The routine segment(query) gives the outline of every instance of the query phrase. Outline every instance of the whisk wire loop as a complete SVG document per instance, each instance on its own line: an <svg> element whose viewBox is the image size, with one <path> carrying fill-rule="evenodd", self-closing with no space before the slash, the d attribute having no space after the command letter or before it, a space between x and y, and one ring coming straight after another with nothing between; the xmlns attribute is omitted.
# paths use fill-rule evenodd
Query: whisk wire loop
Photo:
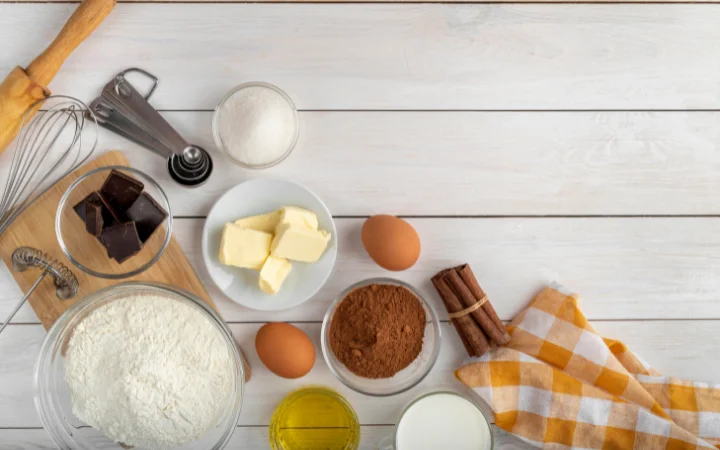
<svg viewBox="0 0 720 450"><path fill-rule="evenodd" d="M53 280L57 297L63 300L71 298L75 296L79 289L79 283L72 271L59 261L36 249L31 247L19 247L12 253L11 260L13 269L19 272L23 272L33 267L43 269L41 274L26 294L11 312L7 318L0 326L0 334L4 330L7 325L38 286L44 277L48 274Z"/></svg>
<svg viewBox="0 0 720 450"><path fill-rule="evenodd" d="M0 202L0 235L4 232L17 217L61 179L87 161L96 148L99 128L94 112L83 102L72 97L59 95L49 97L34 104L23 119L20 132L15 145L8 176ZM83 132L91 124L94 134L84 142Z"/></svg>
<svg viewBox="0 0 720 450"><path fill-rule="evenodd" d="M45 253L31 247L19 247L13 253L11 258L13 267L17 271L22 272L32 267L41 268L51 276L57 289L57 294L60 299L65 299L70 298L76 294L80 283L70 269L56 259L52 258Z"/></svg>

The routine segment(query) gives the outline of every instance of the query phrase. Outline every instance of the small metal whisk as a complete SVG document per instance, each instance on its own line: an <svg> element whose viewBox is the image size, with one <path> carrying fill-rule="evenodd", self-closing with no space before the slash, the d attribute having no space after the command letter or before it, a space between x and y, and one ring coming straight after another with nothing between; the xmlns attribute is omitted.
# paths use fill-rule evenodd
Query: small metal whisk
<svg viewBox="0 0 720 450"><path fill-rule="evenodd" d="M13 269L21 273L32 267L37 267L42 269L43 271L27 293L17 305L0 327L0 334L38 286L46 275L51 275L56 288L56 294L59 299L63 300L72 298L77 294L79 286L79 282L71 270L61 263L38 250L30 247L19 247L13 253L11 258Z"/></svg>
<svg viewBox="0 0 720 450"><path fill-rule="evenodd" d="M0 235L9 227L12 222L36 200L62 178L82 165L92 154L97 144L98 132L98 124L93 113L82 101L66 96L51 96L34 104L23 120L21 130L16 140L4 190L0 202ZM95 135L84 136L83 131L89 125ZM4 178L5 171L0 171L0 179ZM31 111L37 111L36 116L30 117Z"/></svg>

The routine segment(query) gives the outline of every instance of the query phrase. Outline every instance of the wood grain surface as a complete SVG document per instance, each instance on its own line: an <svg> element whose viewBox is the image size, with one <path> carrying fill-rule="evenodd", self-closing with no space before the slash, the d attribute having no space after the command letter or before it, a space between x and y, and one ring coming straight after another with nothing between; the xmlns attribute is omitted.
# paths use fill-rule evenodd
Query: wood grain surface
<svg viewBox="0 0 720 450"><path fill-rule="evenodd" d="M160 87L152 102L160 109L212 110L231 88L245 81L258 80L273 83L289 93L301 110L392 110L705 109L720 109L720 53L713 50L720 37L720 7L700 4L645 5L641 4L493 4L471 5L447 4L190 4L119 4L103 25L69 58L51 86L54 92L73 95L90 101L118 71L139 65L160 78ZM0 40L1 71L8 71L18 63L29 62L50 40L75 7L71 4L5 4L0 4L0 28L5 39Z"/></svg>
<svg viewBox="0 0 720 450"><path fill-rule="evenodd" d="M718 0L584 0L580 2L565 0L452 0L255 0L254 3L299 3L318 4L329 3L331 4L376 3L416 4L421 3L431 4L436 3L457 3L476 4L499 3L516 3L514 4L531 3L563 4L567 3L608 4L628 3L659 4L668 3L672 4L689 3L696 4L709 3L713 4ZM187 2L187 0L119 0L119 3L180 3ZM240 0L193 0L194 3L220 4L225 3L244 3ZM40 0L0 0L0 3L37 3L41 2ZM66 2L66 0L43 0L43 2ZM76 3L81 0L73 0L69 3Z"/></svg>
<svg viewBox="0 0 720 450"><path fill-rule="evenodd" d="M334 274L317 295L299 307L271 313L251 310L237 305L222 294L207 275L201 252L202 219L175 219L175 239L202 280L224 318L230 322L267 321L321 321L333 299L352 283L368 278L382 276L397 277L419 288L440 311L444 310L429 281L432 275L443 268L466 262L470 263L502 319L509 320L529 302L535 294L551 281L559 281L583 297L583 310L591 320L652 319L720 319L719 291L720 218L518 218L496 219L461 218L413 218L408 221L417 229L422 241L422 252L418 263L409 271L398 273L385 271L374 264L363 249L359 232L363 219L336 219L340 244ZM0 292L0 318L9 311L21 293L15 289ZM37 323L38 319L28 308L16 315L16 323ZM0 270L0 284L13 284L8 273Z"/></svg>
<svg viewBox="0 0 720 450"><path fill-rule="evenodd" d="M583 295L581 306L602 334L622 340L665 374L710 382L720 381L719 349L720 226L720 57L713 44L720 38L720 6L715 2L582 2L451 2L379 4L363 1L256 4L200 0L192 2L126 2L118 6L103 26L70 57L50 88L90 101L116 72L137 65L160 77L160 87L151 101L186 138L208 149L216 162L215 174L202 189L180 189L167 177L162 159L104 130L98 150L122 149L132 165L150 174L168 193L175 216L175 239L246 351L256 373L246 389L240 424L227 450L268 450L267 425L274 406L291 390L306 383L336 387L356 409L363 424L361 450L376 450L380 440L391 432L402 405L419 394L436 389L460 389L451 373L463 360L462 347L446 321L440 359L426 382L408 393L384 399L360 396L339 385L319 354L310 375L298 381L281 380L265 370L254 351L254 332L268 321L292 321L318 342L321 322L330 300L351 283L372 276L392 275L412 283L437 303L427 279L439 268L470 261L504 320L512 318L548 280L557 280ZM299 308L273 313L251 311L234 304L213 286L201 262L200 239L205 216L215 200L231 186L256 177L280 177L302 183L318 193L336 217L341 244L335 272L319 294ZM292 97L300 111L301 135L294 153L279 166L259 172L232 166L215 148L211 133L212 110L225 93L239 83L253 80L275 83ZM18 450L53 448L33 407L32 369L44 332L31 308L26 307L0 338L0 447ZM47 45L77 4L63 2L0 2L0 77L19 64L25 65ZM363 218L374 213L404 214L422 237L421 261L410 271L393 275L375 266L365 254L357 234ZM22 294L7 268L0 264L0 320ZM498 450L529 450L512 436L496 431ZM0 154L0 181L9 160Z"/></svg>
<svg viewBox="0 0 720 450"><path fill-rule="evenodd" d="M11 450L52 450L56 448L52 443L48 435L42 430L0 430L0 442L6 443ZM228 449L268 448L268 427L238 427L227 446ZM362 426L359 450L378 450L381 440L393 432L391 426L368 425ZM493 426L494 437L496 448L504 450L529 450L534 448L522 442L505 432ZM99 450L104 447L98 447Z"/></svg>
<svg viewBox="0 0 720 450"><path fill-rule="evenodd" d="M254 346L255 335L262 323L231 324L230 328L247 353L248 358L254 369L253 380L246 386L239 425L250 427L268 426L274 407L292 390L311 384L321 384L336 390L346 398L356 411L362 425L393 424L406 404L423 393L438 390L451 390L468 393L452 374L467 356L452 326L444 322L441 328L443 336L440 355L432 371L421 385L386 401L356 393L345 387L334 377L326 365L320 352L320 323L293 323L309 335L316 347L316 364L307 376L296 380L282 379L269 372L258 359ZM717 321L669 321L635 322L614 321L595 324L597 330L605 336L622 340L651 364L666 374L701 381L715 382L720 368L720 362L706 356L717 354L720 349L720 342L707 338L717 332ZM21 428L42 426L33 403L23 400L33 396L32 373L36 355L45 333L39 325L19 325L8 327L0 343L0 351L3 356L2 369L3 382L0 386L0 422L5 427ZM24 347L17 346L20 341Z"/></svg>
<svg viewBox="0 0 720 450"><path fill-rule="evenodd" d="M317 193L335 216L361 216L383 213L417 216L495 216L720 215L720 153L716 150L720 139L720 112L327 112L300 112L300 141L284 164L262 171L244 170L217 151L211 132L212 112L167 112L162 114L191 141L207 149L216 162L214 174L201 189L185 189L170 179L162 159L116 135L101 129L101 149L121 148L132 164L153 176L168 194L175 216L204 217L223 192L241 182L252 178L273 177L292 179Z"/></svg>
<svg viewBox="0 0 720 450"><path fill-rule="evenodd" d="M56 297L54 284L50 282L42 283L28 301L42 324L47 330L61 314L77 301L90 293L115 284L119 281L93 277L75 267L62 253L54 233L56 212L61 198L69 186L82 175L95 168L111 165L127 165L127 161L121 152L108 152L80 168L56 184L20 216L0 237L0 254L7 267L12 267L11 256L15 249L22 246L29 246L47 253L72 270L78 279L80 286L77 296L68 300L61 300ZM215 305L187 260L182 250L175 240L171 240L161 259L146 271L128 280L141 281L152 281L173 285L195 294L215 309ZM12 272L13 277L23 292L27 292L39 275L38 271L28 270L24 272ZM93 239L83 228L78 227L67 241L79 241L83 239ZM96 258L103 261L108 259L100 246L91 247L95 252L88 260ZM117 268L120 273L125 269Z"/></svg>
<svg viewBox="0 0 720 450"><path fill-rule="evenodd" d="M69 18L50 45L27 66L26 71L29 77L34 81L45 86L53 79L71 53L96 29L114 8L117 0L84 0L77 8Z"/></svg>

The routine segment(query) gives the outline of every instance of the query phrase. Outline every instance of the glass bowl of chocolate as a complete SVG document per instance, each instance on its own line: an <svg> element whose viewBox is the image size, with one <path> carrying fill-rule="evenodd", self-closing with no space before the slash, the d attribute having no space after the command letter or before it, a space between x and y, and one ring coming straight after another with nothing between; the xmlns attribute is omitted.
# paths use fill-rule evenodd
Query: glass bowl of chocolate
<svg viewBox="0 0 720 450"><path fill-rule="evenodd" d="M434 309L418 290L403 281L387 278L372 278L357 283L349 287L332 303L323 321L321 344L324 357L332 373L348 387L362 394L374 396L390 396L409 390L420 383L432 369L440 352L441 330L439 320Z"/></svg>
<svg viewBox="0 0 720 450"><path fill-rule="evenodd" d="M108 279L122 279L137 275L147 270L163 255L171 240L172 226L172 216L168 199L161 187L148 175L138 170L124 166L107 166L94 169L81 176L71 184L61 199L56 215L55 230L59 244L66 257L77 267L92 276Z"/></svg>

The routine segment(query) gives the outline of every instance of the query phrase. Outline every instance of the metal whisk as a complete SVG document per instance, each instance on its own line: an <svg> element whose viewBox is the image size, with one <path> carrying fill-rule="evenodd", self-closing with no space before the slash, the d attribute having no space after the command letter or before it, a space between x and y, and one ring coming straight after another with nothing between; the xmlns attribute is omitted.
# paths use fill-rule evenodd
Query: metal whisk
<svg viewBox="0 0 720 450"><path fill-rule="evenodd" d="M85 162L93 152L97 144L98 126L94 114L82 101L66 96L51 96L34 104L29 111L39 111L32 118L28 112L25 117L15 145L4 191L0 200L0 235L8 228L11 223L39 197L66 175L73 171ZM83 131L88 124L94 135L84 136ZM0 173L0 178L4 178L5 173Z"/></svg>
<svg viewBox="0 0 720 450"><path fill-rule="evenodd" d="M77 294L79 286L79 282L71 270L61 263L38 250L30 247L19 247L13 253L11 258L14 271L23 272L32 267L42 268L43 272L0 327L0 334L47 274L51 275L56 288L56 294L59 299L63 300L71 298Z"/></svg>

